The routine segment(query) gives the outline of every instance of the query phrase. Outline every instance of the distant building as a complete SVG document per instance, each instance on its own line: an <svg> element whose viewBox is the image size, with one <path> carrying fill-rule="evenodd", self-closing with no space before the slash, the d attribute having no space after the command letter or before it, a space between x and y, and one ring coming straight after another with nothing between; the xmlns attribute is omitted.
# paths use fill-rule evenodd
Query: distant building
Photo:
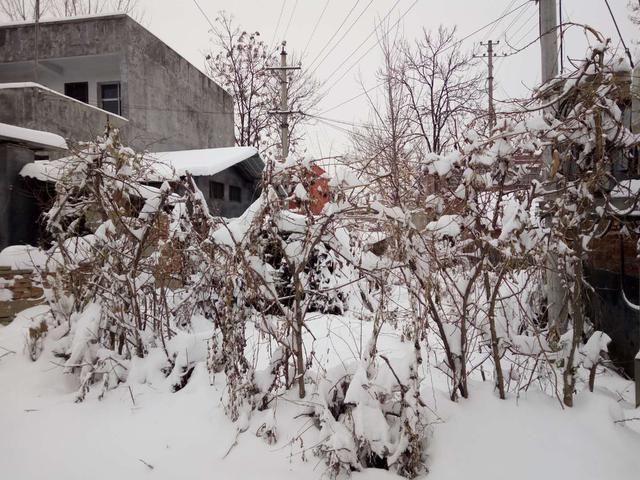
<svg viewBox="0 0 640 480"><path fill-rule="evenodd" d="M225 147L234 145L232 97L213 81L137 22L125 14L107 15L59 19L30 23L0 25L0 122L27 128L52 132L73 141L93 139L104 131L108 115L110 124L121 128L124 142L139 150L165 151Z"/></svg>
<svg viewBox="0 0 640 480"><path fill-rule="evenodd" d="M188 174L192 176L196 185L201 191L212 214L229 218L240 216L258 198L260 191L260 181L264 164L255 148L251 147L229 147L225 148L149 153L148 157L156 162L154 169L146 173L146 183L152 186L158 186L165 181L172 182L184 177ZM46 195L52 192L52 184L65 175L66 158L61 159L37 161L26 164L19 173L24 182L31 185L31 190ZM40 201L46 201L46 197Z"/></svg>
<svg viewBox="0 0 640 480"><path fill-rule="evenodd" d="M51 192L51 178L44 182L29 175L19 176L20 171L37 171L47 159L54 160L69 154L64 150L79 141L89 141L104 133L107 124L120 130L122 142L139 151L161 152L157 156L173 165L177 171L191 172L214 214L230 217L241 215L255 197L264 165L254 149L231 148L234 144L233 99L227 92L141 25L125 14L111 14L0 25L0 126L0 170L3 174L0 180L0 249L10 244L39 242L38 214L47 206L41 204ZM196 163L200 170L192 171Z"/></svg>
<svg viewBox="0 0 640 480"><path fill-rule="evenodd" d="M260 185L264 164L255 147L232 147L226 148L150 153L151 157L172 168L177 176L182 177L188 173L192 175L195 183L202 193L212 214L228 218L237 217L243 214L248 207L259 197ZM150 176L150 181L157 180Z"/></svg>

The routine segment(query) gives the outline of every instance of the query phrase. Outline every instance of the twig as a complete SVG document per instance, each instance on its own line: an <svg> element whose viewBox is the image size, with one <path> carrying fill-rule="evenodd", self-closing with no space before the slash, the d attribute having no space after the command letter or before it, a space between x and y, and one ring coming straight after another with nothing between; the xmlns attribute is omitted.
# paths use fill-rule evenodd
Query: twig
<svg viewBox="0 0 640 480"><path fill-rule="evenodd" d="M408 390L406 386L401 382L395 371L391 365L390 362L387 357L383 355L379 355L379 357L383 359L389 368L391 372L395 378L398 384L403 392L404 394Z"/></svg>
<svg viewBox="0 0 640 480"><path fill-rule="evenodd" d="M7 352L1 355L0 354L0 359L1 359L6 356L17 353L13 351L7 351Z"/></svg>
<svg viewBox="0 0 640 480"><path fill-rule="evenodd" d="M154 470L154 466L139 458L137 459L142 463L148 468L151 470Z"/></svg>
<svg viewBox="0 0 640 480"><path fill-rule="evenodd" d="M128 385L128 388L132 402L135 408L136 404L132 391L132 390L130 385Z"/></svg>
<svg viewBox="0 0 640 480"><path fill-rule="evenodd" d="M640 421L640 417L632 417L634 418L630 418L619 420L614 421L614 423L622 423L630 421Z"/></svg>
<svg viewBox="0 0 640 480"><path fill-rule="evenodd" d="M238 443L238 439L241 433L245 432L248 428L248 425L246 428L237 430L234 440L222 458L224 459L229 455L232 450Z"/></svg>

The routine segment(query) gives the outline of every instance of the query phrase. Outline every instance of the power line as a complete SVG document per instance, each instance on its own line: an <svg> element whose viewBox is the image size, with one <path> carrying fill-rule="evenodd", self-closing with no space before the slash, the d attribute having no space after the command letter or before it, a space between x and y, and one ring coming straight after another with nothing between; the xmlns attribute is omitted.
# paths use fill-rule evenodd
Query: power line
<svg viewBox="0 0 640 480"><path fill-rule="evenodd" d="M326 122L339 124L359 128L369 129L382 131L386 131L386 129L365 124L352 122L336 119L324 117L322 116L305 113L303 112L304 116Z"/></svg>
<svg viewBox="0 0 640 480"><path fill-rule="evenodd" d="M290 27L298 5L299 0L296 0L287 24L287 26L282 36L284 41L285 40Z"/></svg>
<svg viewBox="0 0 640 480"><path fill-rule="evenodd" d="M493 33L499 24L501 22L497 22L499 23L494 24L490 30L483 36L482 41L486 41ZM506 13L509 9L513 7L517 0L511 0L511 1L505 8L501 14L502 15Z"/></svg>
<svg viewBox="0 0 640 480"><path fill-rule="evenodd" d="M197 0L193 0L194 3L200 12L209 24L213 30L215 27L213 23L209 17L199 4Z"/></svg>
<svg viewBox="0 0 640 480"><path fill-rule="evenodd" d="M286 3L286 0L283 0L276 25L275 30L274 30L270 44L273 45L277 34L278 29L279 29Z"/></svg>
<svg viewBox="0 0 640 480"><path fill-rule="evenodd" d="M521 18L523 18L528 9L526 8L518 13L511 21L503 31L500 37L504 37L506 39L509 31L513 27L517 25ZM514 35L522 29L527 22L525 20L525 23L520 25L514 34ZM534 9L534 14L538 12Z"/></svg>
<svg viewBox="0 0 640 480"><path fill-rule="evenodd" d="M611 8L608 0L604 0L617 32L624 49L630 61L630 65L633 69L634 63L629 49L626 45L614 14Z"/></svg>
<svg viewBox="0 0 640 480"><path fill-rule="evenodd" d="M370 0L369 2L355 20L354 20L341 37L317 64L316 66L310 75L316 72L320 66L344 39L368 9L370 7L374 0Z"/></svg>
<svg viewBox="0 0 640 480"><path fill-rule="evenodd" d="M350 98L328 109L319 113L322 114L327 113L336 109L352 101L357 99L382 86L386 82L382 81L377 84Z"/></svg>
<svg viewBox="0 0 640 480"><path fill-rule="evenodd" d="M343 20L336 31L335 31L331 37L315 58L311 61L308 68L312 68L315 63L320 57L325 50L331 43L336 36L340 31L353 12L357 7L361 0L356 0L356 1Z"/></svg>
<svg viewBox="0 0 640 480"><path fill-rule="evenodd" d="M495 20L477 29L461 39L455 42L448 47L442 50L443 52L458 45L462 43L473 36L496 23L500 21L504 18L519 10L523 7L529 4L532 0L526 0L526 1Z"/></svg>
<svg viewBox="0 0 640 480"><path fill-rule="evenodd" d="M458 45L480 32L501 21L501 20L519 10L530 2L532 0L526 0L526 1L508 12L503 14L491 22L475 30L461 39L455 42L442 51L445 51ZM350 98L330 108L319 113L323 114L332 111L365 95L385 84L386 82L382 81L377 84Z"/></svg>
<svg viewBox="0 0 640 480"><path fill-rule="evenodd" d="M330 0L327 0L323 9L313 29L302 53L301 58L304 58L306 54L312 39L313 38L320 23L326 11L329 4Z"/></svg>
<svg viewBox="0 0 640 480"><path fill-rule="evenodd" d="M512 43L517 44L524 40L537 26L538 28L538 22L533 22L533 23L527 31L521 36L516 40ZM512 36L515 37L515 36L530 20L536 16L537 16L538 12L534 10L530 16L528 17L526 21ZM508 40L506 44L509 44Z"/></svg>
<svg viewBox="0 0 640 480"><path fill-rule="evenodd" d="M377 30L391 14L398 4L400 0L396 0L396 1L389 11L373 30L352 52L339 66L330 73L323 83L326 84L330 78L338 72L357 52L377 31ZM371 51L379 44L375 43L363 53L353 65L347 69L332 85L330 88L332 88L350 71ZM420 0L415 0L414 2L405 12L390 28L390 30L397 26L402 20L415 6Z"/></svg>

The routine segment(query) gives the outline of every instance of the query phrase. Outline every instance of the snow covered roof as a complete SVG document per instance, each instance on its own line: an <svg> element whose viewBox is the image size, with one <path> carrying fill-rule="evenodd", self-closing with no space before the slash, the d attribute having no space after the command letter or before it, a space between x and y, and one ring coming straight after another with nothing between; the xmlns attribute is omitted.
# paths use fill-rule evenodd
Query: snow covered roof
<svg viewBox="0 0 640 480"><path fill-rule="evenodd" d="M186 175L187 172L194 176L211 176L237 165L247 175L257 179L261 174L264 164L260 158L257 149L253 147L230 147L222 148L168 152L148 153L149 158L157 161L152 172L148 173L147 182L158 182L175 179ZM64 158L56 160L47 160L31 162L22 168L20 175L24 177L34 178L38 180L55 182L65 174L65 166L69 161Z"/></svg>
<svg viewBox="0 0 640 480"><path fill-rule="evenodd" d="M157 174L162 178L171 178L174 172L177 177L185 176L187 172L194 176L212 176L234 166L242 165L243 169L249 175L255 178L260 176L265 164L260 160L256 147L228 147L226 148L219 148L150 153L149 157L158 161Z"/></svg>
<svg viewBox="0 0 640 480"><path fill-rule="evenodd" d="M7 140L25 144L29 146L48 149L56 149L67 150L67 145L65 139L59 135L44 131L30 129L3 123L0 123L0 140Z"/></svg>

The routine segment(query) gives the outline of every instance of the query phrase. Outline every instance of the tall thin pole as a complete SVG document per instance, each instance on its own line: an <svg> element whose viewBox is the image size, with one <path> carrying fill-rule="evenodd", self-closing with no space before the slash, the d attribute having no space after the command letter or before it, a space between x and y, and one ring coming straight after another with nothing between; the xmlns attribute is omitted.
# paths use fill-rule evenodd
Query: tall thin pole
<svg viewBox="0 0 640 480"><path fill-rule="evenodd" d="M35 46L34 53L35 57L34 62L34 81L38 84L39 76L39 64L39 32L40 10L40 0L35 1L34 15L35 25L34 24L35 34Z"/></svg>
<svg viewBox="0 0 640 480"><path fill-rule="evenodd" d="M281 112L281 148L283 159L288 158L289 144L288 102L288 89L287 66L287 61L286 42L283 41L280 55L281 61L280 81L281 85L281 102L280 106Z"/></svg>
<svg viewBox="0 0 640 480"><path fill-rule="evenodd" d="M280 66L267 68L268 70L275 71L279 71L280 79L280 103L279 110L270 111L269 113L273 115L280 115L281 145L282 161L287 159L289 152L289 139L290 135L289 126L289 115L296 112L289 110L289 104L288 89L289 85L287 73L291 70L300 70L301 66L291 66L287 65L287 61L286 42L283 40L280 55Z"/></svg>
<svg viewBox="0 0 640 480"><path fill-rule="evenodd" d="M560 74L564 74L564 38L563 17L563 11L562 4L563 6L562 0L559 0L559 11L560 43Z"/></svg>
<svg viewBox="0 0 640 480"><path fill-rule="evenodd" d="M543 84L558 76L558 43L557 20L557 9L556 0L539 0L539 14L541 57L541 79ZM559 263L557 254L549 252L546 259L546 291L548 306L547 314L550 328L560 335L564 334L568 327L568 312L567 308L568 298L568 292L562 282L559 272ZM543 152L543 165L542 178L548 181L552 181L551 175L553 159L553 153L548 146ZM553 194L548 201L553 201ZM551 109L546 112L552 114Z"/></svg>
<svg viewBox="0 0 640 480"><path fill-rule="evenodd" d="M558 75L558 44L557 7L556 0L539 0L540 32L542 83L545 83Z"/></svg>
<svg viewBox="0 0 640 480"><path fill-rule="evenodd" d="M496 118L494 100L494 58L497 56L494 52L493 47L499 44L499 41L488 40L486 44L481 41L481 45L487 47L487 52L480 57L486 57L488 61L488 74L487 78L488 86L488 108L489 126L492 130L496 123Z"/></svg>
<svg viewBox="0 0 640 480"><path fill-rule="evenodd" d="M494 42L492 40L488 40L487 48L488 62L488 77L489 99L489 117L490 127L493 128L496 122L495 114L494 97L494 85L493 64L493 60L494 56L493 49ZM496 44L500 43L497 40Z"/></svg>

